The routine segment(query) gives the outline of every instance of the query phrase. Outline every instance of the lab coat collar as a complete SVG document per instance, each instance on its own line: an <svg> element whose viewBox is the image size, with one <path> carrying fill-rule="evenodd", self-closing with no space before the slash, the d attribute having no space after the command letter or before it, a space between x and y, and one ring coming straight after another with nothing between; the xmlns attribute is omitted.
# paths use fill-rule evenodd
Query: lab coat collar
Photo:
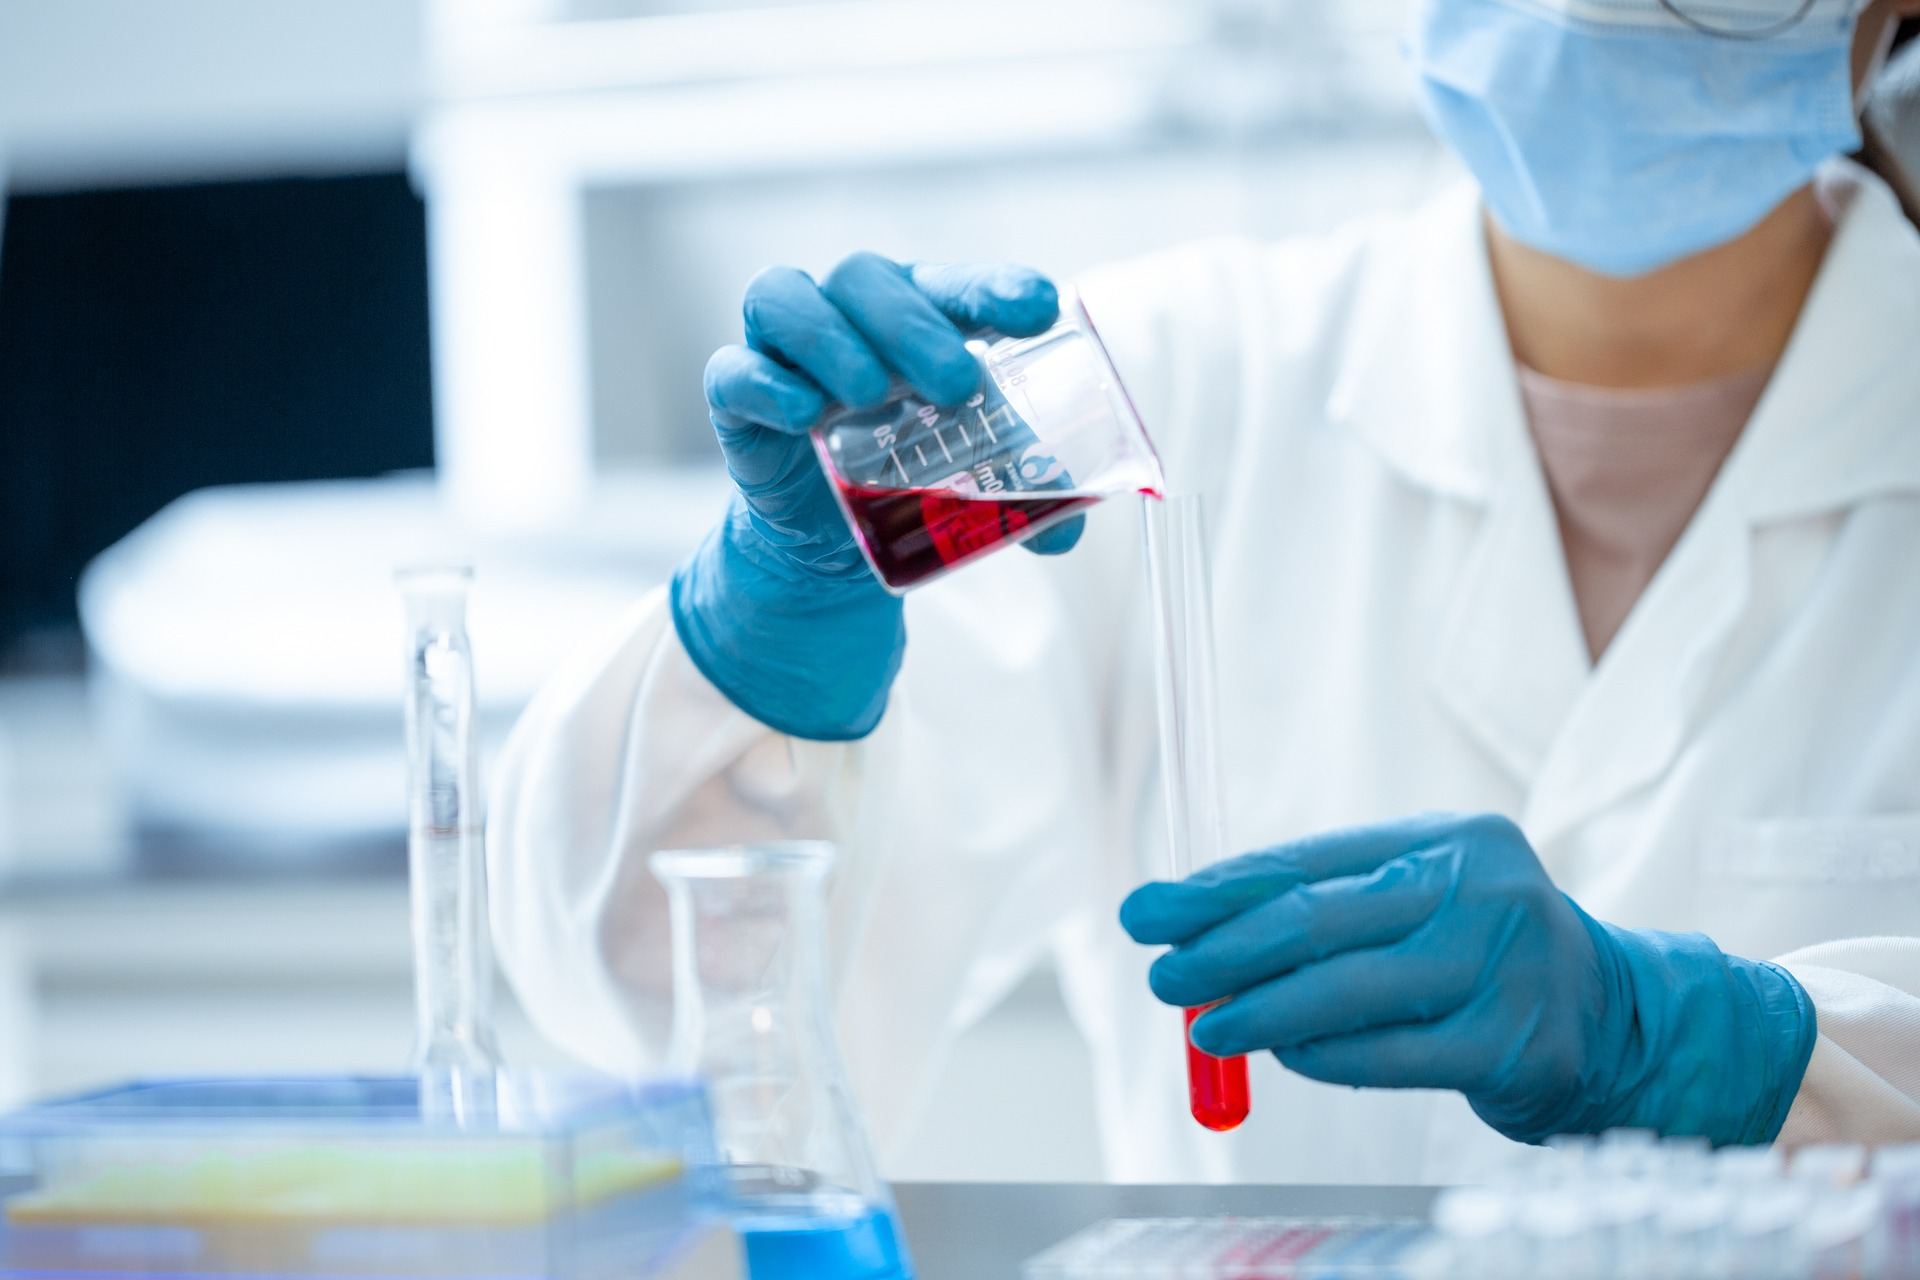
<svg viewBox="0 0 1920 1280"><path fill-rule="evenodd" d="M1391 467L1415 485L1457 497L1484 502L1495 488L1504 455L1511 452L1510 427L1523 426L1512 357L1488 262L1477 189L1468 184L1452 189L1394 231L1378 236L1356 294L1328 404L1329 421L1356 433Z"/></svg>
<svg viewBox="0 0 1920 1280"><path fill-rule="evenodd" d="M1879 177L1851 162L1838 162L1822 174L1822 194L1838 215L1834 238L1787 350L1728 467L1727 482L1737 490L1739 511L1751 525L1839 511L1875 496L1920 492L1920 332L1920 234L1907 219L1894 193Z"/></svg>
<svg viewBox="0 0 1920 1280"><path fill-rule="evenodd" d="M1551 501L1527 432L1511 354L1488 263L1477 191L1467 186L1448 193L1391 234L1379 237L1357 290L1345 342L1346 362L1336 375L1328 407L1333 426L1353 432L1389 469L1412 486L1485 509L1456 577L1431 652L1429 688L1474 742L1523 785L1538 773L1589 671Z"/></svg>
<svg viewBox="0 0 1920 1280"><path fill-rule="evenodd" d="M1851 161L1836 161L1821 175L1822 194L1838 212L1835 235L1793 338L1735 455L1747 462L1739 510L1752 523L1840 509L1874 495L1920 489L1920 357L1912 343L1920 328L1920 238L1884 181ZM1514 446L1530 447L1517 390L1512 356L1492 279L1477 191L1467 183L1448 192L1385 241L1360 283L1328 404L1329 421L1353 431L1405 480L1429 490L1472 501L1487 502L1511 475Z"/></svg>
<svg viewBox="0 0 1920 1280"><path fill-rule="evenodd" d="M1801 322L1749 426L1688 530L1596 667L1586 657L1550 500L1527 428L1487 258L1478 198L1470 188L1443 197L1377 255L1359 288L1328 411L1332 423L1351 430L1408 483L1485 508L1433 652L1432 689L1477 743L1512 773L1528 795L1523 825L1542 846L1666 770L1711 697L1719 661L1750 600L1751 538L1755 524L1837 510L1882 493L1920 490L1920 365L1910 346L1920 327L1920 240L1883 183L1853 165L1840 165L1827 177L1841 220Z"/></svg>

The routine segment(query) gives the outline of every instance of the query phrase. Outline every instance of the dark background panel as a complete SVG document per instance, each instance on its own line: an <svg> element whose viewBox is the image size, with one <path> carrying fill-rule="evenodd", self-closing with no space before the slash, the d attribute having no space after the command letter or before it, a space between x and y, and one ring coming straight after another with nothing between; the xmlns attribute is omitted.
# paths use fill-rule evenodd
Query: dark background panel
<svg viewBox="0 0 1920 1280"><path fill-rule="evenodd" d="M178 495L209 484L361 476L432 463L432 439L424 209L403 174L13 196L7 208L0 257L0 662L29 634L71 626L77 577L87 560Z"/></svg>

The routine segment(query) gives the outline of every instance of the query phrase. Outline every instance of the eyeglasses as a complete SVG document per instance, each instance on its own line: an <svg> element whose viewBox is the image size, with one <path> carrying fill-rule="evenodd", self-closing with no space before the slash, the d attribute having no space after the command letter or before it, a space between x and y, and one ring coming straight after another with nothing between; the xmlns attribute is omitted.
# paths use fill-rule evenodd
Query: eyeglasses
<svg viewBox="0 0 1920 1280"><path fill-rule="evenodd" d="M1799 0L1793 12L1776 19L1756 18L1750 21L1713 12L1716 6L1709 0L1685 0L1684 7L1681 0L1658 0L1664 9L1687 26L1705 34L1738 40L1765 40L1785 33L1802 23L1814 8L1818 0Z"/></svg>

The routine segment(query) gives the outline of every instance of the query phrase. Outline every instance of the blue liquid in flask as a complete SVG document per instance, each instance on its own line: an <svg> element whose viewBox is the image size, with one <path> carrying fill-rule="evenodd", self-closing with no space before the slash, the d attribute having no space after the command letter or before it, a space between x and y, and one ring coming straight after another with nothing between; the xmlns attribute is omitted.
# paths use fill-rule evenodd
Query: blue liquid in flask
<svg viewBox="0 0 1920 1280"><path fill-rule="evenodd" d="M848 1194L772 1198L740 1204L733 1222L744 1243L751 1280L913 1280L913 1270L891 1210Z"/></svg>

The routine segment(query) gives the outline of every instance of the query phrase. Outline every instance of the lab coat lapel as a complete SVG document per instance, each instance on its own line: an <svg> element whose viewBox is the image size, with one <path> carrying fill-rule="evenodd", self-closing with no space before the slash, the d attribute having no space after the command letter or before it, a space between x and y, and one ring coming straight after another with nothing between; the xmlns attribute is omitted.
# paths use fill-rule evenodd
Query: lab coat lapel
<svg viewBox="0 0 1920 1280"><path fill-rule="evenodd" d="M1440 627L1431 674L1432 692L1467 731L1492 753L1523 787L1537 776L1586 680L1589 664L1572 597L1551 500L1530 448L1514 457L1463 565L1458 587Z"/></svg>
<svg viewBox="0 0 1920 1280"><path fill-rule="evenodd" d="M1334 422L1350 427L1409 483L1480 510L1449 602L1437 622L1428 673L1429 689L1469 736L1523 787L1537 774L1589 670L1550 498L1525 424L1511 353L1488 266L1477 194L1465 188L1422 219L1377 263L1363 283L1328 413Z"/></svg>
<svg viewBox="0 0 1920 1280"><path fill-rule="evenodd" d="M1889 488L1920 489L1920 381L1905 350L1920 327L1920 243L1879 181L1850 168L1840 171L1850 204L1792 340L1754 416L1690 526L1620 630L1571 711L1535 782L1523 824L1534 842L1544 845L1663 774L1712 704L1729 642L1748 611L1753 586L1752 543L1756 525L1838 510Z"/></svg>
<svg viewBox="0 0 1920 1280"><path fill-rule="evenodd" d="M1581 691L1535 780L1521 822L1535 844L1545 846L1608 805L1659 776L1673 760L1702 709L1727 642L1744 615L1750 596L1751 568L1749 531L1717 495L1712 495L1617 634Z"/></svg>

